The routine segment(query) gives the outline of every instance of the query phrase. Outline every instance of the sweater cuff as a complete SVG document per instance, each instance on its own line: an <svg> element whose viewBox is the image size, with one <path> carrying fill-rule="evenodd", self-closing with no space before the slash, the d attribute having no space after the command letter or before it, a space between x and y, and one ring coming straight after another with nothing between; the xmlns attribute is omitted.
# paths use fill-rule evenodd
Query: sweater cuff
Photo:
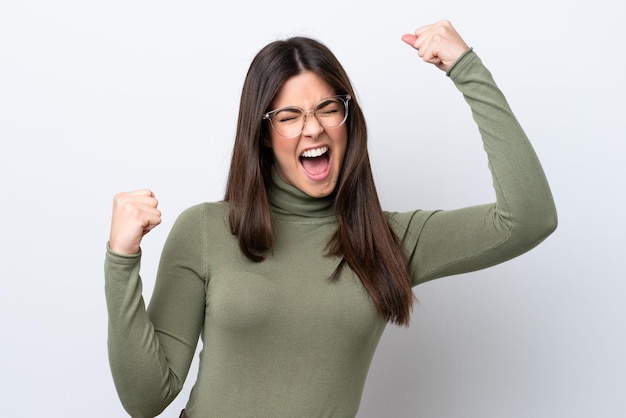
<svg viewBox="0 0 626 418"><path fill-rule="evenodd" d="M141 249L135 254L130 254L130 255L118 253L112 250L111 249L107 241L106 250L106 261L111 262L116 264L131 265L137 263L141 258L142 253Z"/></svg>
<svg viewBox="0 0 626 418"><path fill-rule="evenodd" d="M473 51L473 47L471 47L462 54L457 59L451 66L446 73L447 76L453 78L451 74L452 74L453 70L457 69L456 70L455 72L461 71L464 67L465 62L470 60L465 58L469 56L470 55L476 55Z"/></svg>

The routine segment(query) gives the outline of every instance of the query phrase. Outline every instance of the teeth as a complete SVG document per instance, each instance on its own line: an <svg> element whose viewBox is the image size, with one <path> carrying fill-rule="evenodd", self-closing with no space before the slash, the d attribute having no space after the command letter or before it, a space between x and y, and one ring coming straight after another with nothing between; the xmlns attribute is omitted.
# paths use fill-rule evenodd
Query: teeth
<svg viewBox="0 0 626 418"><path fill-rule="evenodd" d="M311 158L318 157L324 154L328 151L328 147L326 146L322 146L322 147L314 149L310 149L303 152L301 156L307 158Z"/></svg>

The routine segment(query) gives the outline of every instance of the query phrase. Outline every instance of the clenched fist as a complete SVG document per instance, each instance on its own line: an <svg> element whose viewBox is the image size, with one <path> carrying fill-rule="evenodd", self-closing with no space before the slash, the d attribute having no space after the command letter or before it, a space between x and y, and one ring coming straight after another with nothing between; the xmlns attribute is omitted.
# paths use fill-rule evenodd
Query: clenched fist
<svg viewBox="0 0 626 418"><path fill-rule="evenodd" d="M127 255L138 254L142 237L161 223L161 212L157 209L158 203L152 191L148 190L136 190L136 191L117 193L113 200L113 210L110 235L109 240L109 246L111 250L117 253Z"/></svg>
<svg viewBox="0 0 626 418"><path fill-rule="evenodd" d="M433 64L443 71L447 71L452 65L469 47L456 31L450 22L446 20L442 20L433 24L424 26L416 30L414 34L406 34L402 36L402 40L417 50L419 56L426 62Z"/></svg>

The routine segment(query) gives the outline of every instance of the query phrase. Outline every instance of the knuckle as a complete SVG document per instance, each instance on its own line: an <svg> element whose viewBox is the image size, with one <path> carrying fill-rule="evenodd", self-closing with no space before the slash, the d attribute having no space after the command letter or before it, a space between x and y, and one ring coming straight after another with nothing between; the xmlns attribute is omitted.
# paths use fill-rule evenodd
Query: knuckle
<svg viewBox="0 0 626 418"><path fill-rule="evenodd" d="M116 193L113 197L113 201L116 202L122 201L124 193L122 192L119 193Z"/></svg>

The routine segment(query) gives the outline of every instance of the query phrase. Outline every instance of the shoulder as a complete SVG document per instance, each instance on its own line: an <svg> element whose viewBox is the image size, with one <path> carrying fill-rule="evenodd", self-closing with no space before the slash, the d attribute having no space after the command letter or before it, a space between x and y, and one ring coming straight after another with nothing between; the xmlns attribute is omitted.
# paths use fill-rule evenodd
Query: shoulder
<svg viewBox="0 0 626 418"><path fill-rule="evenodd" d="M191 218L197 219L198 217L209 216L213 216L220 215L225 213L228 214L229 209L229 205L227 202L220 201L216 202L204 202L195 204L183 210L179 216L179 217L184 219Z"/></svg>
<svg viewBox="0 0 626 418"><path fill-rule="evenodd" d="M204 202L193 205L183 210L178 217L175 223L174 227L178 229L180 228L185 229L214 223L223 221L228 222L229 206L227 202L220 201L218 202Z"/></svg>
<svg viewBox="0 0 626 418"><path fill-rule="evenodd" d="M415 211L403 212L395 212L385 211L384 214L390 227L393 231L401 240L405 240L407 235L411 235L415 236L418 235L431 216L437 212L437 210L413 210Z"/></svg>
<svg viewBox="0 0 626 418"><path fill-rule="evenodd" d="M405 225L410 223L419 222L424 222L434 213L438 210L424 210L418 209L416 210L403 212L391 211L384 211L384 214L388 222L391 224Z"/></svg>

